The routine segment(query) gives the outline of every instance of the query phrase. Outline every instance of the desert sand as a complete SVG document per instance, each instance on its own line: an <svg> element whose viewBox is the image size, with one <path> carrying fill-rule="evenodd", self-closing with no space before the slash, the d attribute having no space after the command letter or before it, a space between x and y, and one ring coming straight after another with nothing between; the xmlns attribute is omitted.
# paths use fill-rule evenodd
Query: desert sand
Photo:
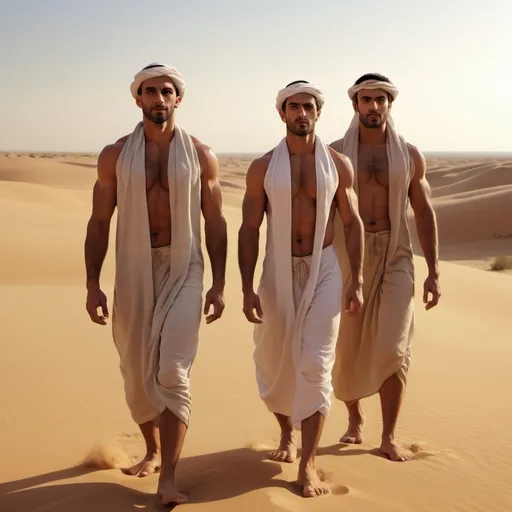
<svg viewBox="0 0 512 512"><path fill-rule="evenodd" d="M397 430L398 442L418 449L414 462L393 463L377 454L381 431L380 408L377 396L363 401L368 423L364 444L353 447L338 443L347 421L344 405L335 401L321 440L317 464L334 494L307 500L300 497L293 485L298 466L267 461L267 450L276 446L279 429L258 398L252 362L252 326L243 317L236 248L245 173L251 157L220 156L225 212L230 229L225 314L219 322L201 326L201 345L192 376L193 408L192 421L178 468L178 483L191 500L181 508L192 511L246 511L463 512L509 512L512 508L512 467L511 344L512 276L509 270L489 271L493 259L512 257L512 158L429 158L428 173L439 223L442 295L439 306L426 313L422 303L422 285L427 270L415 239L417 279L417 326L409 384ZM1 213L0 298L2 306L2 355L0 359L0 511L5 512L60 512L162 510L155 505L156 475L141 479L123 475L119 468L143 452L143 443L124 403L123 388L110 328L92 324L85 309L83 244L95 177L96 156L67 154L44 155L11 153L0 156L0 203ZM112 296L115 221L101 283L111 306ZM83 464L84 460L94 461L99 468ZM206 265L206 287L211 281Z"/></svg>

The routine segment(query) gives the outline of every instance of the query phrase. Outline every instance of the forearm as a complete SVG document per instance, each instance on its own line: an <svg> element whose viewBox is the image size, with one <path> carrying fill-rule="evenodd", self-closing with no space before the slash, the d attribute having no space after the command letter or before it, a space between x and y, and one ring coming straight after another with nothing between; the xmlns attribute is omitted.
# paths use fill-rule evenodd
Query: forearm
<svg viewBox="0 0 512 512"><path fill-rule="evenodd" d="M99 280L102 267L108 248L109 235L110 227L110 223L105 221L100 221L91 219L88 224L87 229L87 233L85 243L85 259L87 282L87 287L94 285L99 285Z"/></svg>
<svg viewBox="0 0 512 512"><path fill-rule="evenodd" d="M253 291L254 275L259 252L259 229L249 228L242 226L239 232L238 256L239 262L239 267L241 275L243 292L245 293Z"/></svg>
<svg viewBox="0 0 512 512"><path fill-rule="evenodd" d="M212 270L212 274L213 286L218 286L223 288L225 284L225 275L227 255L227 225L225 217L221 216L217 219L213 220L209 220L205 222L205 238L207 251L209 256Z"/></svg>
<svg viewBox="0 0 512 512"><path fill-rule="evenodd" d="M350 264L353 283L354 282L361 284L363 283L363 273L362 268L364 253L363 225L360 218L354 217L348 226L345 226L345 240L347 253Z"/></svg>
<svg viewBox="0 0 512 512"><path fill-rule="evenodd" d="M418 237L428 268L430 275L439 275L438 260L438 238L437 225L435 213L432 207L428 206L423 210L421 214L415 215L415 221Z"/></svg>

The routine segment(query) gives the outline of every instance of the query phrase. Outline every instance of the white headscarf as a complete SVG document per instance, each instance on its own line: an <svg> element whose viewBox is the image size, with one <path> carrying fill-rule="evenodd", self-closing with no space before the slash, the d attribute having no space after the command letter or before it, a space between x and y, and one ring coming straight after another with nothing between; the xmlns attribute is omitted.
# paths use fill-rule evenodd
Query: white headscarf
<svg viewBox="0 0 512 512"><path fill-rule="evenodd" d="M392 84L388 82L374 79L370 79L362 82L359 84L351 86L348 90L349 99L353 100L355 94L361 90L366 89L372 90L381 89L389 93L393 98L394 101L398 95L398 89Z"/></svg>
<svg viewBox="0 0 512 512"><path fill-rule="evenodd" d="M312 95L315 97L318 103L318 108L321 109L325 102L324 96L322 92L319 88L312 84L304 81L293 83L284 88L279 91L276 100L276 109L281 113L283 102L290 97L296 94L304 93Z"/></svg>
<svg viewBox="0 0 512 512"><path fill-rule="evenodd" d="M174 84L177 90L177 94L183 99L185 92L185 83L183 77L175 67L158 62L153 62L145 67L135 75L130 87L131 94L136 99L138 96L138 90L142 83L143 82L148 79L161 76L168 76Z"/></svg>

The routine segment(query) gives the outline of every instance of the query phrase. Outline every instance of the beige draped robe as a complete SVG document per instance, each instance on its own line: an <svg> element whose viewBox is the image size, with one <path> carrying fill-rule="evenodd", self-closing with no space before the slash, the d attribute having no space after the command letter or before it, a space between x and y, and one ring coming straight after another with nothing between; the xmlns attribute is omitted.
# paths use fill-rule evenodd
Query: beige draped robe
<svg viewBox="0 0 512 512"><path fill-rule="evenodd" d="M414 266L410 235L407 220L408 190L414 171L413 164L405 140L395 132L393 120L389 117L387 132L387 152L389 167L389 214L391 225L391 231L373 234L365 233L365 254L363 266L363 293L365 302L361 311L353 317L341 317L333 376L334 393L337 398L346 402L363 398L377 393L386 379L396 373L405 384L410 361L410 351L414 330ZM357 113L341 143L336 149L350 158L355 172L354 188L358 193L358 161L359 121ZM335 224L335 244L345 283L350 283L351 271L345 244L343 227L338 220Z"/></svg>
<svg viewBox="0 0 512 512"><path fill-rule="evenodd" d="M139 424L152 420L167 408L188 425L191 406L189 375L198 347L198 333L201 317L204 266L201 246L200 223L201 208L200 189L200 165L194 145L188 134L177 126L169 151L168 170L169 198L171 210L172 240L170 247L151 249L146 193L145 144L143 125L139 123L126 142L117 162L117 194L118 220L116 238L116 269L113 312L113 336L120 358L120 367L124 382L126 400L134 421Z"/></svg>

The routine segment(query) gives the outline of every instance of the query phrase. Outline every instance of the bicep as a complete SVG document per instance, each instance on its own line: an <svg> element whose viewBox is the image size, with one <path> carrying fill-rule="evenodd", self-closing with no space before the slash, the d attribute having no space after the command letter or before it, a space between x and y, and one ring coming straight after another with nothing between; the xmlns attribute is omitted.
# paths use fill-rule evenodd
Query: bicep
<svg viewBox="0 0 512 512"><path fill-rule="evenodd" d="M348 159L340 159L337 163L339 182L335 198L336 204L341 220L344 225L348 225L353 221L354 217L358 215L358 203L357 196L354 189L354 173L352 165Z"/></svg>
<svg viewBox="0 0 512 512"><path fill-rule="evenodd" d="M219 167L218 160L212 152L208 152L208 154L199 154L201 166L201 206L204 218L208 220L222 215L222 192L219 177Z"/></svg>
<svg viewBox="0 0 512 512"><path fill-rule="evenodd" d="M244 195L242 207L243 225L255 229L259 228L263 221L266 204L266 196L264 188L264 170L258 164L252 163L248 170L246 177L246 190Z"/></svg>
<svg viewBox="0 0 512 512"><path fill-rule="evenodd" d="M412 152L415 170L415 171L409 187L409 197L412 208L416 215L423 213L430 204L431 193L431 189L426 177L426 163L424 157L416 150Z"/></svg>
<svg viewBox="0 0 512 512"><path fill-rule="evenodd" d="M115 209L117 201L117 183L115 169L117 155L111 150L106 150L99 155L97 169L98 176L93 189L93 202L92 215L96 220L103 221L109 221L111 218Z"/></svg>

